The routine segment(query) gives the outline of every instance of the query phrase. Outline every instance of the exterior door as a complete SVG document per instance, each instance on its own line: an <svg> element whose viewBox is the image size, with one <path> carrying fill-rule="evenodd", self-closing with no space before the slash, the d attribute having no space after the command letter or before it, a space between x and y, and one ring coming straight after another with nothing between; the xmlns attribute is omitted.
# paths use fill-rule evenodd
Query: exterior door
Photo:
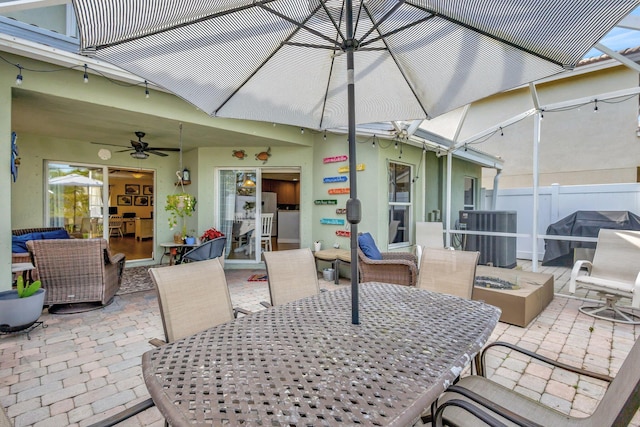
<svg viewBox="0 0 640 427"><path fill-rule="evenodd" d="M218 227L227 237L225 256L229 262L259 262L261 258L260 234L261 230L260 218L261 210L261 177L260 170L255 168L248 169L218 169Z"/></svg>

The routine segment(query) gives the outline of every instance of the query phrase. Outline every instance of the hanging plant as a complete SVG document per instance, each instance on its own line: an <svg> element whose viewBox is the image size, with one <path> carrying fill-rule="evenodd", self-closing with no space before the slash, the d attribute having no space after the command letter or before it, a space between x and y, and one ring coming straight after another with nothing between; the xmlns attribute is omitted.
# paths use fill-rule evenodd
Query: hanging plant
<svg viewBox="0 0 640 427"><path fill-rule="evenodd" d="M170 229L173 229L177 224L179 218L182 222L181 226L182 228L182 238L186 237L186 226L185 217L193 215L197 201L193 195L182 191L181 193L173 194L167 196L167 201L164 209L169 212L169 216L168 221Z"/></svg>

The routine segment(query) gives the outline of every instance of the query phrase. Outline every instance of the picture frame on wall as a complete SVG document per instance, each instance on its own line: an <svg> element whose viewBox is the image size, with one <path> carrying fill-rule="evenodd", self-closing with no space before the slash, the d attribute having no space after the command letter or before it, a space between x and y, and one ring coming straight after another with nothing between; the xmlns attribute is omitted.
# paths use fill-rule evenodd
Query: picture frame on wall
<svg viewBox="0 0 640 427"><path fill-rule="evenodd" d="M136 184L125 184L125 193L128 195L140 195L140 185Z"/></svg>
<svg viewBox="0 0 640 427"><path fill-rule="evenodd" d="M143 185L142 192L143 195L153 195L153 185Z"/></svg>
<svg viewBox="0 0 640 427"><path fill-rule="evenodd" d="M134 199L134 205L137 206L148 206L149 202L149 197L147 196L135 196Z"/></svg>
<svg viewBox="0 0 640 427"><path fill-rule="evenodd" d="M118 195L117 198L117 204L120 206L132 206L132 196L128 195Z"/></svg>

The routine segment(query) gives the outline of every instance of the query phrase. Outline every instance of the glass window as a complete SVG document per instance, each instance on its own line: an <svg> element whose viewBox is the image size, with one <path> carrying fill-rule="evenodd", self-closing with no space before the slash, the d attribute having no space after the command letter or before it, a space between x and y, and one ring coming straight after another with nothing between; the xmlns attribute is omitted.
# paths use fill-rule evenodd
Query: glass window
<svg viewBox="0 0 640 427"><path fill-rule="evenodd" d="M411 194L411 187L412 167L408 165L390 162L388 171L389 179L389 238L388 236L389 247L397 247L410 244L411 206L412 199Z"/></svg>
<svg viewBox="0 0 640 427"><path fill-rule="evenodd" d="M464 210L476 210L475 196L476 182L476 178L465 177L464 184Z"/></svg>

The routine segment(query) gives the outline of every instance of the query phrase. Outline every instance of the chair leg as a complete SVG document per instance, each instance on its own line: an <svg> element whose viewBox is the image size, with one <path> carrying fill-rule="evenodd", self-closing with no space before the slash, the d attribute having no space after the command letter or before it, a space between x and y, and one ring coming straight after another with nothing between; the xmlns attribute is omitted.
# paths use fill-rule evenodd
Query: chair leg
<svg viewBox="0 0 640 427"><path fill-rule="evenodd" d="M582 312L587 315L601 319L622 323L631 324L635 325L640 324L640 315L636 314L632 309L622 309L618 306L616 304L620 297L613 295L602 293L598 294L606 299L604 305L590 306L583 306L578 309Z"/></svg>

